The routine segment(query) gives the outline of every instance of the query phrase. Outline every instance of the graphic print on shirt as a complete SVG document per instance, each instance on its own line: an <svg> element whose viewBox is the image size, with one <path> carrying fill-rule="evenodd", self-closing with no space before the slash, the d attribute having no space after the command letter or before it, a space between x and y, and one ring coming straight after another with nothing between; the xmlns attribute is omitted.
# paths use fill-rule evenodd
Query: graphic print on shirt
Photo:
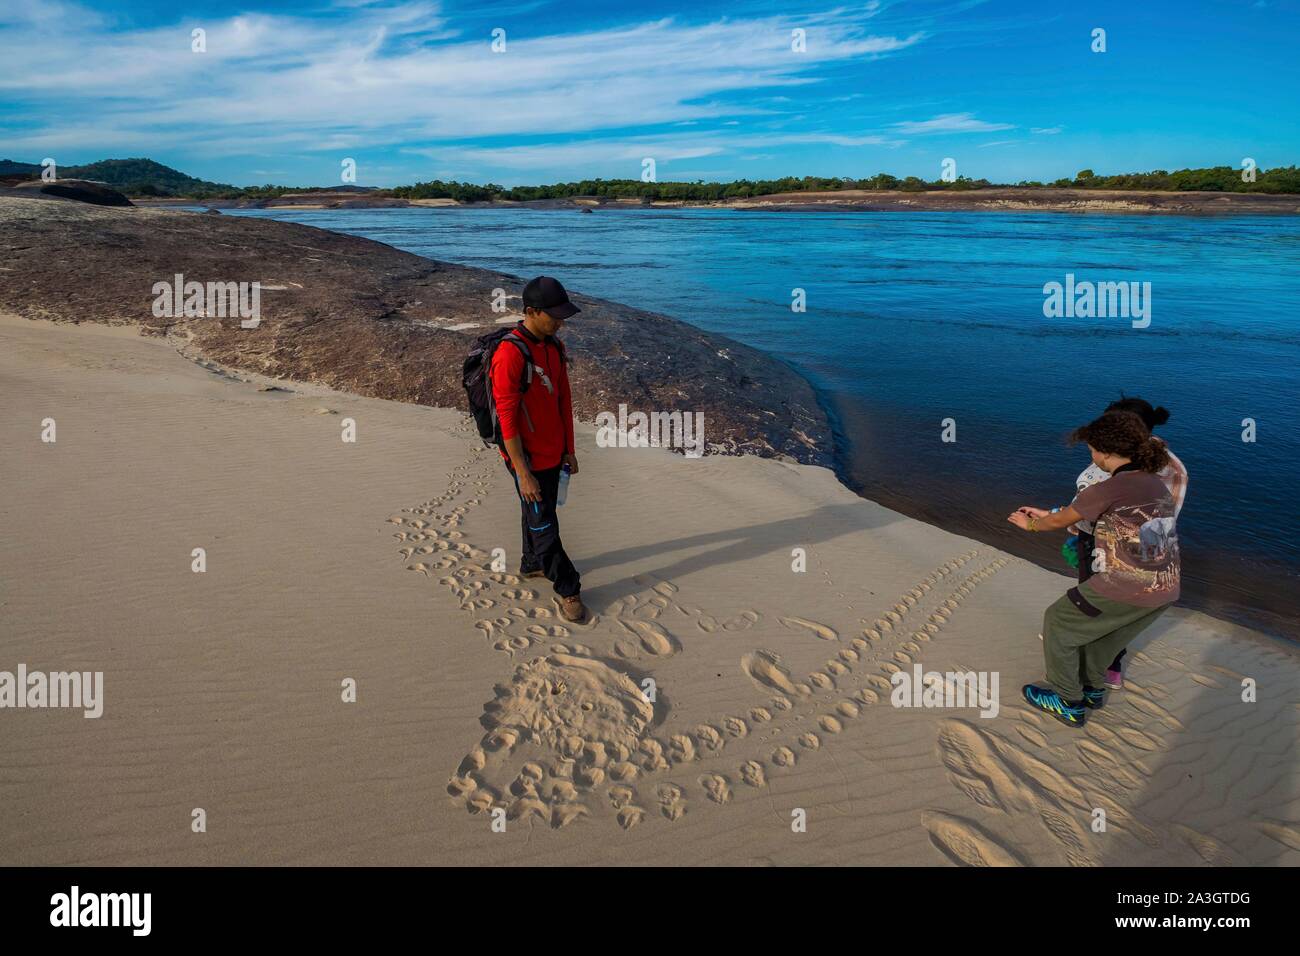
<svg viewBox="0 0 1300 956"><path fill-rule="evenodd" d="M1102 515L1095 525L1096 549L1103 554L1102 567L1115 583L1122 582L1126 588L1153 595L1177 592L1180 584L1179 546L1172 500L1167 495L1157 499L1133 505L1120 505Z"/></svg>

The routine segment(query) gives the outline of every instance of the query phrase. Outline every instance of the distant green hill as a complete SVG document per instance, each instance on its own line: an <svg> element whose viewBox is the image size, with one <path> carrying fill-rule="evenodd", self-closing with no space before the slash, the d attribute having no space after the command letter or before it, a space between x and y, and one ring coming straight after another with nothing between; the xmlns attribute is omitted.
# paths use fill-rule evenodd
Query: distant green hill
<svg viewBox="0 0 1300 956"><path fill-rule="evenodd" d="M80 166L63 167L58 170L60 178L79 178L103 182L129 195L142 196L174 196L197 197L235 190L233 186L201 180L146 158L108 159Z"/></svg>
<svg viewBox="0 0 1300 956"><path fill-rule="evenodd" d="M0 160L0 176L35 175L39 175L41 168L38 164L22 163L7 159Z"/></svg>
<svg viewBox="0 0 1300 956"><path fill-rule="evenodd" d="M63 165L56 168L60 179L84 179L104 183L128 195L137 196L179 196L200 198L241 192L233 186L201 180L146 158L109 159L83 165ZM42 169L41 165L4 160L0 164L0 175L39 177Z"/></svg>

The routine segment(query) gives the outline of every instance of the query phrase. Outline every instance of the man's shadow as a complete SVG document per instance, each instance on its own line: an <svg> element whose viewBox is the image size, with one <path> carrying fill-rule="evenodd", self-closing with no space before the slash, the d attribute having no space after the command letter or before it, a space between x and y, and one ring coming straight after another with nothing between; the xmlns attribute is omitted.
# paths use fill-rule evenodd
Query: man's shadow
<svg viewBox="0 0 1300 956"><path fill-rule="evenodd" d="M683 556L658 567L646 569L583 592L584 601L595 610L603 612L627 594L645 588L635 578L645 575L667 580L727 564L780 553L789 558L791 549L825 543L841 537L884 527L905 518L882 507L865 501L824 506L810 513L740 528L731 528L581 556L580 563L590 568L622 565L654 557L702 548L707 550Z"/></svg>

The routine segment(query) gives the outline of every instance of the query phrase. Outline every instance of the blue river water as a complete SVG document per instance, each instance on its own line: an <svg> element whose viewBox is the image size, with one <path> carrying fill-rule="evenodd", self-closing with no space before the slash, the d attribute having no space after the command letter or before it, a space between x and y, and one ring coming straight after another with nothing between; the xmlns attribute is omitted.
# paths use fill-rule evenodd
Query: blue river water
<svg viewBox="0 0 1300 956"><path fill-rule="evenodd" d="M1063 536L1025 534L1006 525L1005 516L1019 504L1067 504L1075 476L1088 462L1087 449L1066 444L1067 432L1094 417L1123 392L1169 408L1172 419L1159 431L1190 471L1189 491L1178 529L1183 547L1184 603L1294 638L1300 635L1300 374L1300 218L913 212L783 212L712 209L600 209L589 215L572 210L421 208L323 211L280 209L229 212L292 221L372 238L421 255L521 275L552 274L574 290L666 314L782 357L813 382L837 425L837 470L850 488L899 510L1068 571L1057 552ZM1046 317L1044 284L1073 281L1150 283L1149 326L1135 329L1132 317ZM806 312L791 310L796 289L804 290ZM954 422L956 441L942 441L945 419ZM1254 422L1254 441L1243 441L1246 419Z"/></svg>

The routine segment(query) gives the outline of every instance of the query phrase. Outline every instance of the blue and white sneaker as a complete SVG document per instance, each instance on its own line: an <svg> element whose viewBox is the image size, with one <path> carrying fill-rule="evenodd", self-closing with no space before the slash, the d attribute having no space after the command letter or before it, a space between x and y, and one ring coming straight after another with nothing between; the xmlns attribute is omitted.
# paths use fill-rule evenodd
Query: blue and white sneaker
<svg viewBox="0 0 1300 956"><path fill-rule="evenodd" d="M1073 705L1062 699L1056 691L1028 684L1022 688L1022 695L1031 706L1070 726L1078 728L1083 726L1086 720L1086 709L1082 704Z"/></svg>

